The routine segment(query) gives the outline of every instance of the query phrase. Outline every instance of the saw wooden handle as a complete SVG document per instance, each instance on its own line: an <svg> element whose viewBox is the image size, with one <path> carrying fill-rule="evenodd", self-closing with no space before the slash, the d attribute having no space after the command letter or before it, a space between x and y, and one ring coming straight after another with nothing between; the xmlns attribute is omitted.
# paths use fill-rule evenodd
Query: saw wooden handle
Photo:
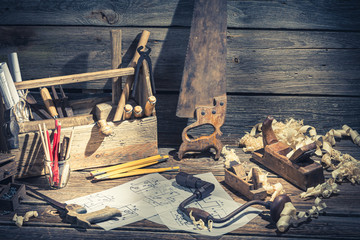
<svg viewBox="0 0 360 240"><path fill-rule="evenodd" d="M114 116L113 121L120 121L126 116L123 116L124 111L124 107L129 97L130 90L134 80L134 76L128 76L119 100L116 111ZM136 49L137 49L141 46L145 47L145 46L148 41L150 35L149 31L144 30L141 35L139 42ZM135 67L140 56L140 55L136 50L132 60L131 61L130 65L131 67Z"/></svg>
<svg viewBox="0 0 360 240"><path fill-rule="evenodd" d="M211 107L204 106L196 108L196 121L183 129L182 136L183 141L179 149L178 156L181 160L185 153L191 151L196 151L200 152L206 150L210 148L214 148L216 150L215 159L219 159L220 155L223 145L219 138L222 134L220 127L224 124L227 104L226 95L222 95L224 96L214 97L215 106ZM189 137L187 133L190 129L196 128L203 125L212 125L215 130L213 133L208 136L202 136L198 138L194 139Z"/></svg>
<svg viewBox="0 0 360 240"><path fill-rule="evenodd" d="M46 107L48 111L53 118L58 118L59 116L53 101L49 92L47 88L46 89L45 87L40 89L40 93Z"/></svg>

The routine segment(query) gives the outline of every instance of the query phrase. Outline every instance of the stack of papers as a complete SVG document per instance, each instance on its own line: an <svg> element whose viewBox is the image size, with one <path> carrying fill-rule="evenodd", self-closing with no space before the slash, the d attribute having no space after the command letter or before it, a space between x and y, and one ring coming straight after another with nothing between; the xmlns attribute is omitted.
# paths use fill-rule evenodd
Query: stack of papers
<svg viewBox="0 0 360 240"><path fill-rule="evenodd" d="M159 174L155 173L141 177L137 179L110 189L71 200L66 202L68 204L78 204L85 207L89 213L102 209L106 206L118 208L122 212L122 216L97 224L106 230L110 230L119 227L144 219L165 225L172 230L183 230L213 236L223 235L240 227L246 224L258 215L261 211L254 208L250 207L227 222L222 224L213 224L213 229L210 231L206 229L201 230L196 227L189 218L178 209L179 204L184 200L193 194L194 189L185 188L177 184L175 180L168 180ZM233 200L225 191L218 182L211 172L195 176L201 179L214 184L215 188L211 195L200 201L195 201L187 206L199 208L208 212L216 218L220 218L224 217L242 205Z"/></svg>

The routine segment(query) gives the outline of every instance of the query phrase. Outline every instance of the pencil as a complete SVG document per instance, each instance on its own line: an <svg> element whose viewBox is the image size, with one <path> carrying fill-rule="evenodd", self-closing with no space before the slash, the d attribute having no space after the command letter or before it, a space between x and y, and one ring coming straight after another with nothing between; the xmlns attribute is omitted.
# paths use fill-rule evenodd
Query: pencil
<svg viewBox="0 0 360 240"><path fill-rule="evenodd" d="M138 169L123 173L117 174L114 175L107 178L100 178L96 177L95 176L94 181L98 181L112 179L120 178L125 177L140 175L148 174L153 173L165 172L172 171L179 171L179 167L177 166L175 167L162 168L146 169Z"/></svg>
<svg viewBox="0 0 360 240"><path fill-rule="evenodd" d="M38 124L38 126L42 143L43 147L43 149L45 156L45 167L46 167L49 174L49 181L50 185L54 184L52 182L53 175L51 166L49 150L47 147L46 141L45 138L45 130L43 134L41 127L41 124Z"/></svg>
<svg viewBox="0 0 360 240"><path fill-rule="evenodd" d="M128 172L133 170L145 167L156 164L162 162L166 161L166 158L162 158L164 159L155 160L148 162L147 162L143 164L133 166L125 168L121 168L116 170L111 171L106 174L101 174L99 177L98 175L97 179L109 178L108 177L122 173Z"/></svg>
<svg viewBox="0 0 360 240"><path fill-rule="evenodd" d="M91 172L90 171L90 176L94 177L98 175L105 174L112 171L120 169L138 165L143 164L157 160L162 159L166 159L170 157L167 155L162 156L160 155L156 155L154 156L142 159L129 162L112 166L95 170Z"/></svg>

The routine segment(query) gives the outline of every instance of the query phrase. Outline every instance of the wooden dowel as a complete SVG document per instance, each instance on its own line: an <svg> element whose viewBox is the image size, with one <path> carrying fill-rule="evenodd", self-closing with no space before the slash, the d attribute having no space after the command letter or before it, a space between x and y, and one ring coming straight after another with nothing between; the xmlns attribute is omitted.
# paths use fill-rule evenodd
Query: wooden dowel
<svg viewBox="0 0 360 240"><path fill-rule="evenodd" d="M125 104L129 97L130 90L134 80L134 76L128 76L124 87L114 116L113 121L120 121L125 118L124 113L124 108ZM150 35L149 31L144 30L141 35L139 42L136 49L137 49L141 46L145 47L148 41ZM140 56L140 55L136 50L133 58L130 64L130 67L134 68L135 67Z"/></svg>
<svg viewBox="0 0 360 240"><path fill-rule="evenodd" d="M125 76L134 75L134 67L127 67L129 68L114 69L95 72L69 75L39 79L23 81L15 84L17 90L23 89L27 89L57 85L62 85L67 84L84 82L104 79Z"/></svg>
<svg viewBox="0 0 360 240"><path fill-rule="evenodd" d="M122 46L121 44L122 34L121 30L117 29L115 29L110 31L111 43L112 50L111 53L111 59L112 69L118 69L120 66L122 62L121 51ZM121 77L114 77L116 78L112 78L112 102L115 106L117 104L120 98L122 85L122 81Z"/></svg>
<svg viewBox="0 0 360 240"><path fill-rule="evenodd" d="M45 155L45 159L49 161L50 159L49 152L47 148L47 145L45 140L46 138L43 133L42 131L41 124L38 124L38 127L42 143L43 149Z"/></svg>

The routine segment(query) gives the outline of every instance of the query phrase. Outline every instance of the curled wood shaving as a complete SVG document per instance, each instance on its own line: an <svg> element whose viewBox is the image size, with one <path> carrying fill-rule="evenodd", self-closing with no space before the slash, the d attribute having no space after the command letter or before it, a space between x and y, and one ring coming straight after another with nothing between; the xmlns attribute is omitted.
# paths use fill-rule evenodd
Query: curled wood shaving
<svg viewBox="0 0 360 240"><path fill-rule="evenodd" d="M224 158L224 162L225 168L230 168L232 162L236 162L240 164L241 163L239 158L235 152L235 150L233 149L228 149L227 146L224 146L221 152Z"/></svg>
<svg viewBox="0 0 360 240"><path fill-rule="evenodd" d="M290 226L291 222L292 219L297 220L296 209L291 202L287 202L286 204L285 202L284 208L281 213L280 216L280 218L276 224L277 228L280 232L285 232L288 228Z"/></svg>
<svg viewBox="0 0 360 240"><path fill-rule="evenodd" d="M315 153L317 156L321 157L321 161L325 168L331 168L334 170L332 175L335 180L340 182L346 179L353 183L360 183L360 162L348 154L344 154L332 148L336 143L336 138L341 138L346 136L350 136L355 144L360 145L360 136L358 132L352 129L348 125L343 125L342 129L332 129L324 135L318 135L316 129L311 126L303 124L303 120L295 120L291 118L285 121L285 123L273 121L272 127L275 134L279 141L289 145L293 150L287 154L288 159L299 148L310 143L315 142L317 146ZM261 128L262 124L259 123L254 126L251 131L239 140L239 145L244 146L243 150L246 152L252 152L263 148Z"/></svg>
<svg viewBox="0 0 360 240"><path fill-rule="evenodd" d="M24 217L22 216L17 216L15 222L16 226L18 227L22 227L24 221Z"/></svg>
<svg viewBox="0 0 360 240"><path fill-rule="evenodd" d="M29 211L27 212L26 212L24 216L18 216L15 212L15 216L14 214L12 221L13 220L18 227L22 227L23 223L30 220L29 219L29 218L34 217L38 217L38 212L36 211Z"/></svg>
<svg viewBox="0 0 360 240"><path fill-rule="evenodd" d="M29 218L34 217L38 217L38 212L36 211L28 211L24 216L24 221L29 221Z"/></svg>
<svg viewBox="0 0 360 240"><path fill-rule="evenodd" d="M316 198L314 202L314 206L312 206L309 210L296 213L296 209L291 202L287 202L284 206L284 208L280 215L280 218L276 224L279 231L282 232L286 231L289 227L291 225L295 227L299 226L300 223L305 221L310 218L316 218L319 216L320 212L324 210L327 206L326 205L320 198Z"/></svg>
<svg viewBox="0 0 360 240"><path fill-rule="evenodd" d="M224 166L225 168L229 168L235 163L242 164L245 170L246 168L247 170L247 162L245 161L241 161L237 155L234 149L227 148L229 147L225 145L223 148L221 153L224 158Z"/></svg>
<svg viewBox="0 0 360 240"><path fill-rule="evenodd" d="M245 146L243 149L244 152L253 152L262 148L263 148L263 143L262 136L255 137L249 133L245 134L239 141L240 145Z"/></svg>
<svg viewBox="0 0 360 240"><path fill-rule="evenodd" d="M254 167L250 169L249 173L246 178L246 181L249 182L252 177L252 170L253 168L257 168L259 173L259 181L262 185L262 187L266 190L267 194L271 195L271 197L269 201L273 201L276 197L282 194L285 194L285 190L282 184L280 183L279 182L273 185L271 185L268 181L268 177L267 179L268 173L262 172L259 167Z"/></svg>
<svg viewBox="0 0 360 240"><path fill-rule="evenodd" d="M341 191L337 188L338 186L333 178L330 178L325 182L316 186L317 187L311 187L307 189L307 191L300 194L300 198L318 197L321 196L325 198L329 198L332 193L337 193Z"/></svg>
<svg viewBox="0 0 360 240"><path fill-rule="evenodd" d="M193 211L190 211L189 216L193 224L194 225L195 225L197 229L201 230L206 229L210 231L212 230L213 226L213 221L211 220L208 221L208 226L207 228L203 220L202 219L196 220L195 218L192 214Z"/></svg>

